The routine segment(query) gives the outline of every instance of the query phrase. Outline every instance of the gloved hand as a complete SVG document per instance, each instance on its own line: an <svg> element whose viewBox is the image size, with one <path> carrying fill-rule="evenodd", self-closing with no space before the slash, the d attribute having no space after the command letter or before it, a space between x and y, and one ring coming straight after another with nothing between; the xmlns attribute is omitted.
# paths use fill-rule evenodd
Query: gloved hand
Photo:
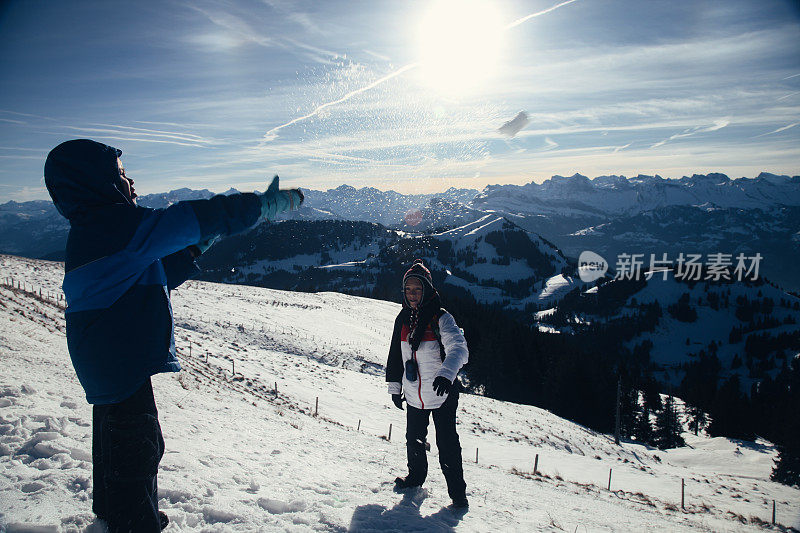
<svg viewBox="0 0 800 533"><path fill-rule="evenodd" d="M404 400L404 398L400 395L402 394L392 394L391 397L392 397L392 401L398 409L403 410L403 406L402 404Z"/></svg>
<svg viewBox="0 0 800 533"><path fill-rule="evenodd" d="M304 196L300 189L289 189L279 190L279 177L275 175L266 192L260 195L261 205L261 217L272 221L276 215L287 210L298 209L304 200Z"/></svg>
<svg viewBox="0 0 800 533"><path fill-rule="evenodd" d="M453 383L446 378L442 376L437 376L434 380L432 386L438 397L448 393Z"/></svg>

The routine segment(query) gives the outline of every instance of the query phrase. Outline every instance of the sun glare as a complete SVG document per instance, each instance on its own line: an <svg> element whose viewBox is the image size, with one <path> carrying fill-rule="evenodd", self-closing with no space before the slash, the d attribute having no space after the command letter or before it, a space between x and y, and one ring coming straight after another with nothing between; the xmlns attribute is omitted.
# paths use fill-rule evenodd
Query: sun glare
<svg viewBox="0 0 800 533"><path fill-rule="evenodd" d="M438 91L457 95L476 89L485 84L494 74L500 57L503 28L500 13L489 0L440 0L432 5L422 18L419 28L419 52L422 80Z"/></svg>

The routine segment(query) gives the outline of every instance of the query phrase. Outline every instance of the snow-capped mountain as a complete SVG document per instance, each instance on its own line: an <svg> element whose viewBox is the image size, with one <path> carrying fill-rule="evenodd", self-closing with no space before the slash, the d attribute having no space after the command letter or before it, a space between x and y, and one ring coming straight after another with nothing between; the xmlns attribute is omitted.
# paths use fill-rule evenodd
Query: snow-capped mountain
<svg viewBox="0 0 800 533"><path fill-rule="evenodd" d="M206 199L211 198L215 194L207 189L197 190L186 188L182 188L163 193L150 194L141 196L137 199L137 203L145 207L156 208L165 208L180 201ZM234 189L222 194L229 194L232 192L239 192Z"/></svg>
<svg viewBox="0 0 800 533"><path fill-rule="evenodd" d="M462 205L470 200L477 194L476 190L451 188L442 193L432 194L404 195L393 191L383 191L367 187L359 189L346 185L324 191L304 190L306 200L301 210L280 215L278 220L347 220L376 222L389 226L403 227L408 213L425 208L432 201L439 199L452 205ZM69 226L67 221L60 216L50 201L39 200L28 202L8 202L0 205L0 252L32 257L62 258ZM139 205L154 208L165 208L179 201L211 198L215 194L206 189L198 190L183 188L163 193L143 195L137 199ZM438 225L453 226L453 218L440 216L436 221ZM435 218L426 216L422 227L431 227L430 222ZM222 194L237 193L237 189L232 188Z"/></svg>
<svg viewBox="0 0 800 533"><path fill-rule="evenodd" d="M796 356L800 356L800 297L762 280L703 280L693 281L676 279L672 269L664 273L657 273L649 279L604 279L589 290L575 289L550 308L536 313L537 323L546 330L574 334L590 330L605 330L624 339L624 346L645 359L662 382L679 387L693 364L702 363L709 372L708 379L723 381L737 375L744 392L768 376L772 379Z"/></svg>
<svg viewBox="0 0 800 533"><path fill-rule="evenodd" d="M439 232L473 222L491 212L504 217L516 225L551 241L569 256L576 256L585 250L591 250L611 260L621 253L736 253L756 250L764 255L763 275L792 290L800 290L800 278L794 274L796 258L800 256L800 178L761 173L756 179L731 179L721 174L697 175L672 181L656 176L602 176L592 179L577 174L571 177L555 176L541 184L488 186L479 194L473 190L452 188L440 194L407 195L365 187L360 189L344 185L325 191L306 190L306 204L298 211L282 215L280 220L353 220L378 223L410 233ZM0 251L33 257L61 258L68 226L48 201L0 204ZM169 193L142 196L139 204L152 207L164 207L180 200L209 197L211 192L180 189Z"/></svg>
<svg viewBox="0 0 800 533"><path fill-rule="evenodd" d="M430 472L424 489L400 494L393 492L391 480L405 470L404 414L389 403L381 370L398 304L332 293L309 294L190 281L172 293L177 343L183 371L152 378L167 448L159 472L159 507L169 515L171 531L458 531L557 530L763 531L771 519L773 499L776 503L778 528L800 527L796 511L800 490L768 481L776 449L767 441L747 442L683 433L689 447L661 451L628 440L616 447L612 437L558 417L543 409L462 394L458 416L471 509L465 515L453 512L437 465L435 440L431 437ZM4 354L0 382L0 528L9 531L102 531L104 525L91 514L91 407L87 405L67 355L63 312L46 294L56 293L63 277L63 264L0 256L0 275L24 282L28 292L0 286L0 342ZM681 509L681 482L685 482L685 509Z"/></svg>
<svg viewBox="0 0 800 533"><path fill-rule="evenodd" d="M449 202L462 203L468 202L478 194L477 190L451 188L439 194L422 194L406 195L391 191L383 191L369 187L359 189L346 185L342 185L336 188L325 191L308 190L305 194L307 205L336 215L339 219L376 222L386 226L396 226L404 224L406 216L411 211L425 207L433 198L440 198Z"/></svg>
<svg viewBox="0 0 800 533"><path fill-rule="evenodd" d="M743 209L769 209L779 206L800 206L800 176L791 177L762 173L755 179L742 178L732 179L723 174L714 173L706 175L695 175L675 180L660 177L640 175L632 178L621 176L601 176L594 179L578 174L569 177L554 176L540 184L532 182L522 186L512 185L495 185L486 187L471 203L477 209L519 214L574 216L629 216L646 211L673 206L701 206Z"/></svg>
<svg viewBox="0 0 800 533"><path fill-rule="evenodd" d="M445 288L481 303L499 304L512 309L538 308L583 283L573 276L575 268L556 247L538 235L528 232L499 216L490 214L456 229L427 235L411 234L364 222L322 221L290 221L260 226L247 233L227 239L212 247L201 259L204 279L298 290L347 290L355 294L395 296L398 276L415 258L423 258L432 270L435 280Z"/></svg>

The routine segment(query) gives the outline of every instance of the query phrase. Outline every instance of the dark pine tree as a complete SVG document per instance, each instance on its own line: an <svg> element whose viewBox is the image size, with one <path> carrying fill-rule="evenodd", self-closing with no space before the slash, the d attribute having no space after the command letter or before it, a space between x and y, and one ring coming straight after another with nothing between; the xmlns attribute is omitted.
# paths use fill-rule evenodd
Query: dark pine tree
<svg viewBox="0 0 800 533"><path fill-rule="evenodd" d="M650 412L648 404L644 403L638 413L636 419L636 424L634 430L634 437L636 441L644 444L651 445L654 443L654 438L653 431L650 419Z"/></svg>
<svg viewBox="0 0 800 533"><path fill-rule="evenodd" d="M673 397L668 395L664 402L663 409L656 415L655 443L659 448L664 449L673 448L686 445L681 435L682 429Z"/></svg>

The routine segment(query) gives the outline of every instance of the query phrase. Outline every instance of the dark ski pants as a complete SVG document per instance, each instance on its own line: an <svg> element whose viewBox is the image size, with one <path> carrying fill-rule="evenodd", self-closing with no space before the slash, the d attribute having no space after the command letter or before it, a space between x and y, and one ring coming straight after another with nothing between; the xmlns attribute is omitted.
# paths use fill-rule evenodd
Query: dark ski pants
<svg viewBox="0 0 800 533"><path fill-rule="evenodd" d="M130 397L119 403L93 406L93 440L92 445L93 467L93 511L100 518L106 520L111 533L132 532L161 532L158 510L158 501L156 476L159 463L164 451L164 444L150 378Z"/></svg>
<svg viewBox="0 0 800 533"><path fill-rule="evenodd" d="M428 466L425 445L428 429L429 419L432 412L436 435L436 442L439 453L439 462L447 484L449 494L451 498L459 498L466 495L466 485L464 480L460 442L456 429L456 412L458 404L458 390L454 388L443 405L436 409L417 409L407 404L407 428L406 433L409 479L422 484L427 476Z"/></svg>

